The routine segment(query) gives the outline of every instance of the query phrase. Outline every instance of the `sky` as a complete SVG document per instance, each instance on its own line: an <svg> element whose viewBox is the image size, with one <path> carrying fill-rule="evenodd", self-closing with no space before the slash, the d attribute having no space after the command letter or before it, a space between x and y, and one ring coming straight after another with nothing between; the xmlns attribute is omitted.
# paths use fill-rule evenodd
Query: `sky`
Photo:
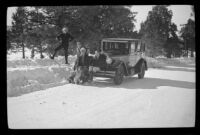
<svg viewBox="0 0 200 135"><path fill-rule="evenodd" d="M172 10L173 14L172 18L172 22L174 22L177 26L178 30L182 29L181 28L180 24L186 24L188 19L192 17L191 16L192 10L190 5L172 5L167 8L170 10ZM146 20L147 16L149 11L152 10L153 5L135 5L137 6L132 6L131 10L134 12L138 12L135 19L138 20L135 23L136 28L134 29L138 31L139 31L141 22ZM12 18L12 14L16 11L16 7L9 7L7 11L7 25L10 26L11 26ZM191 18L194 19L194 17Z"/></svg>

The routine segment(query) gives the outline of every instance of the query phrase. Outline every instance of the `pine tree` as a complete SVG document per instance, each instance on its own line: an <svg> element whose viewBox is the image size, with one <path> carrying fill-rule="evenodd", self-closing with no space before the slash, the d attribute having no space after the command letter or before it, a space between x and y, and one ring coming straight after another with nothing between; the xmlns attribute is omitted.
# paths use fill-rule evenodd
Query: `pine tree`
<svg viewBox="0 0 200 135"><path fill-rule="evenodd" d="M193 53L195 49L195 21L191 19L188 19L187 23L181 30L181 36L184 40L185 45L185 49L187 53L186 54L188 57L188 51L190 48L191 52L191 57L193 57Z"/></svg>
<svg viewBox="0 0 200 135"><path fill-rule="evenodd" d="M153 57L159 55L164 54L164 45L166 44L167 40L169 37L169 33L171 22L172 15L172 11L167 9L167 6L163 5L159 5L153 7L152 11L149 11L146 21L141 24L141 27L140 34L142 34L142 40L144 40L148 46L147 47L148 55L153 56Z"/></svg>
<svg viewBox="0 0 200 135"><path fill-rule="evenodd" d="M25 58L25 45L24 43L26 39L27 33L26 34L28 20L27 19L27 9L24 7L18 7L16 11L17 12L13 14L12 19L13 19L12 24L12 32L14 35L14 40L17 44L18 45L15 47L19 48L17 47L22 47L22 58Z"/></svg>
<svg viewBox="0 0 200 135"><path fill-rule="evenodd" d="M7 27L7 51L13 48L12 42L14 37L13 36L12 30L8 25Z"/></svg>
<svg viewBox="0 0 200 135"><path fill-rule="evenodd" d="M180 56L181 49L179 45L180 42L176 33L177 31L177 26L173 23L172 23L169 28L169 36L167 40L165 45L164 46L166 52L166 56L169 58L171 58L172 53L174 56L176 55Z"/></svg>
<svg viewBox="0 0 200 135"><path fill-rule="evenodd" d="M133 34L134 24L134 17L135 17L130 10L124 6L65 6L55 6L53 7L42 7L43 10L47 16L46 23L47 24L55 25L59 33L63 26L68 26L69 28L70 33L77 39L75 40L79 40L84 44L88 44L88 46L92 48L97 45L98 45L100 40L105 37L129 37ZM71 46L74 47L76 46Z"/></svg>
<svg viewBox="0 0 200 135"><path fill-rule="evenodd" d="M28 18L29 16L29 26L27 42L28 47L32 49L32 57L31 55L32 59L34 57L34 53L35 51L39 51L40 53L40 58L44 58L43 54L42 54L45 48L45 45L43 44L46 38L47 33L48 35L46 28L47 27L45 23L45 18L44 14L40 11L39 12L40 7L33 7L32 6L33 10L29 11Z"/></svg>

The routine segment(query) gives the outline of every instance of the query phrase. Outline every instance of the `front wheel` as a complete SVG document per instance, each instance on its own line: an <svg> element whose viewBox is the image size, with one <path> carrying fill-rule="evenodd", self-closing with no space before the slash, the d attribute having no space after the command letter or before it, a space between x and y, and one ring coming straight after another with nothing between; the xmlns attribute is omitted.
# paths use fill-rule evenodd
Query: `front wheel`
<svg viewBox="0 0 200 135"><path fill-rule="evenodd" d="M141 67L140 72L139 74L138 72L138 78L140 79L144 78L145 72L145 67L144 63L142 63L140 69Z"/></svg>
<svg viewBox="0 0 200 135"><path fill-rule="evenodd" d="M124 70L122 66L121 66L116 70L115 74L114 81L115 84L119 85L123 82L124 74Z"/></svg>

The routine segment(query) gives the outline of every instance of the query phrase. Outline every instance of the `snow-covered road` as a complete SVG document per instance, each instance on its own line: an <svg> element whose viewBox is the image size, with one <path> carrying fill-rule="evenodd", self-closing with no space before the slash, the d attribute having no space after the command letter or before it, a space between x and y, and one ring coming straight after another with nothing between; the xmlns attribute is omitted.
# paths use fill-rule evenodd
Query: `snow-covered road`
<svg viewBox="0 0 200 135"><path fill-rule="evenodd" d="M8 97L7 101L8 111L8 126L13 129L23 128L93 128L118 128L153 127L189 127L194 126L195 120L195 98L196 94L195 83L195 67L183 67L179 68L169 67L165 69L149 69L146 73L144 79L137 79L137 76L126 78L122 84L118 86L114 85L111 79L99 78L95 79L94 84L82 86L80 85L67 84L65 85L47 89L48 90L38 91L16 97Z"/></svg>

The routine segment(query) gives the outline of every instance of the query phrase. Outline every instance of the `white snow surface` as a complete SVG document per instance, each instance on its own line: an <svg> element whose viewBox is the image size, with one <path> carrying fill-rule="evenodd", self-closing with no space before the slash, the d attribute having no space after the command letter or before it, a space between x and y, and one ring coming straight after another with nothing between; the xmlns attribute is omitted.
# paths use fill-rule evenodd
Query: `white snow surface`
<svg viewBox="0 0 200 135"><path fill-rule="evenodd" d="M8 51L9 56L8 54L7 56L7 60L21 60L22 58L22 49L16 49L16 51L15 49L16 53L14 53L10 51ZM31 50L27 48L25 48L25 58L28 59L31 57ZM34 59L39 59L40 57L40 53L36 52L35 51L35 55ZM43 53L43 54L45 58L50 57L45 53Z"/></svg>
<svg viewBox="0 0 200 135"><path fill-rule="evenodd" d="M39 59L39 55L38 53L34 59L30 59L30 50L26 50L27 59L21 59L22 55L21 52L7 54L7 91L8 95L7 100L8 124L9 128L14 129L43 129L54 128L58 129L63 128L122 128L167 127L193 127L195 124L195 102L196 90L195 86L196 80L194 59L184 58L176 58L172 60L162 58L158 59L148 58L148 64L153 67L163 67L159 69L154 69L150 68L146 71L144 79L138 79L137 76L129 77L125 78L122 84L118 86L113 84L112 79L100 78L95 78L93 84L83 85L67 84L66 79L69 75L74 62L77 56L69 56L69 61L71 64L67 66L64 63L64 57L59 56L52 60L44 53L45 57L44 59ZM187 63L187 67L183 64L180 63Z"/></svg>
<svg viewBox="0 0 200 135"><path fill-rule="evenodd" d="M8 97L7 101L8 109L8 124L10 129L47 129L52 128L56 129L67 128L122 128L167 127L193 127L195 123L195 71L181 71L174 69L175 71L163 69L149 69L146 73L144 79L139 79L135 76L126 78L122 84L118 86L114 85L111 79L100 78L96 78L93 84L87 85L81 85L67 84L65 85L47 89L44 91L39 91L16 97Z"/></svg>

